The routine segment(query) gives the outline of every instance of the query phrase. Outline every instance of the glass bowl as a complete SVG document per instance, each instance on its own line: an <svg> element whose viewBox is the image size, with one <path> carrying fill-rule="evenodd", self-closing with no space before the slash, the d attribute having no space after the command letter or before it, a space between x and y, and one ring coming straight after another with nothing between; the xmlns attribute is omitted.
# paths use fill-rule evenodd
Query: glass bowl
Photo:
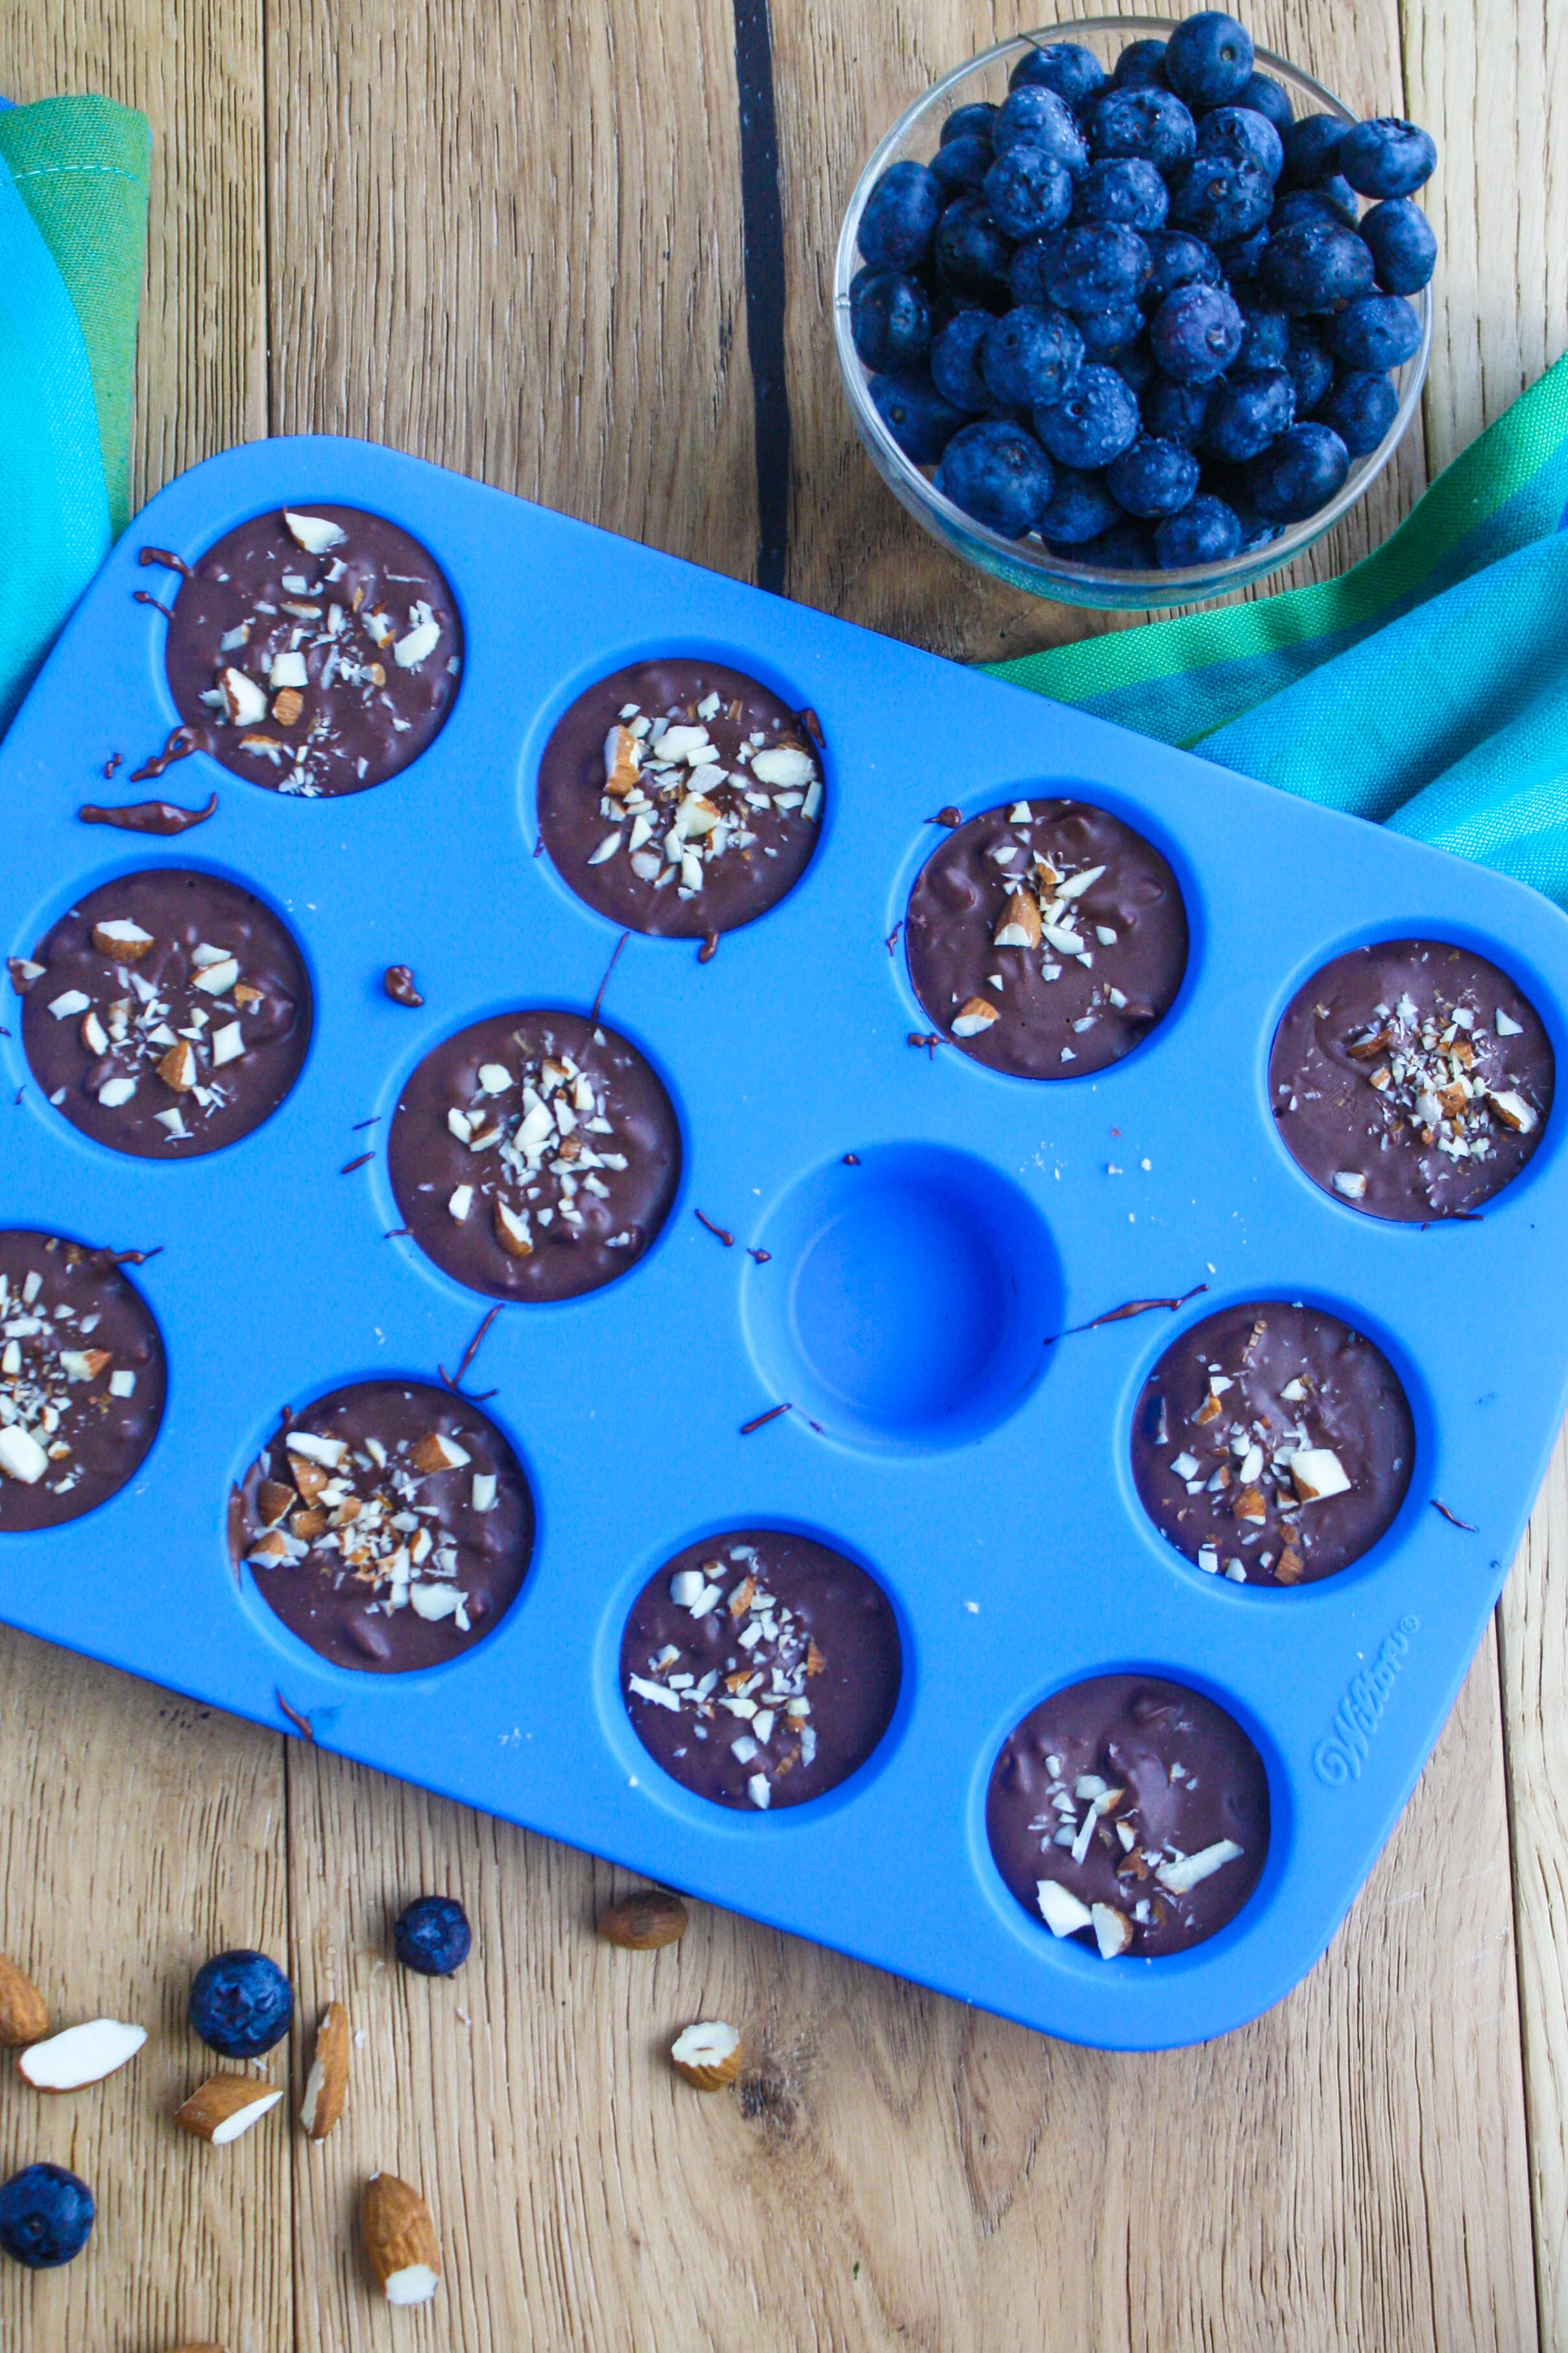
<svg viewBox="0 0 1568 2353"><path fill-rule="evenodd" d="M1210 565L1150 572L1116 570L1055 555L1038 539L1009 540L975 521L936 491L931 480L895 443L868 396L869 374L855 351L850 324L849 287L858 264L857 243L861 214L872 186L889 165L907 157L927 162L938 144L942 121L960 105L1005 97L1009 69L1031 48L1051 40L1069 40L1091 50L1109 69L1123 47L1134 38L1169 37L1174 18L1119 16L1063 22L1001 43L952 70L905 111L872 153L853 193L838 239L834 279L834 323L840 372L857 427L876 468L896 497L925 529L963 560L1019 590L1074 605L1117 610L1142 610L1188 604L1234 592L1284 566L1325 534L1365 492L1391 459L1415 415L1428 365L1433 323L1430 284L1413 299L1423 328L1419 349L1394 375L1399 402L1393 422L1377 448L1352 461L1346 480L1331 502L1266 544ZM1287 61L1258 46L1256 65L1282 82L1298 112L1330 112L1350 122L1359 119L1322 85Z"/></svg>

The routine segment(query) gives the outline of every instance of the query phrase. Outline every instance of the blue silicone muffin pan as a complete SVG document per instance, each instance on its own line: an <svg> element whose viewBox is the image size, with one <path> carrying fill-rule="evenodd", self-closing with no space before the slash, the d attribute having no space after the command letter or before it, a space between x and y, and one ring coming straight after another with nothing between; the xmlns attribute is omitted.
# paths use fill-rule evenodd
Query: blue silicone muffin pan
<svg viewBox="0 0 1568 2353"><path fill-rule="evenodd" d="M0 752L5 952L23 955L87 888L152 863L199 867L244 882L283 913L311 970L316 1029L300 1082L266 1124L231 1148L173 1166L118 1155L84 1138L43 1101L7 1021L0 1222L161 1253L134 1272L169 1356L164 1422L139 1475L100 1510L53 1532L0 1538L0 1617L33 1632L268 1725L307 1718L319 1743L1061 2037L1127 2049L1189 2042L1237 2026L1281 1997L1320 1955L1372 1865L1453 1700L1523 1526L1563 1409L1568 1361L1568 1179L1559 1112L1525 1171L1473 1221L1420 1228L1372 1221L1314 1188L1280 1147L1268 1107L1267 1054L1280 1011L1320 963L1361 941L1425 934L1470 944L1516 976L1568 1062L1568 923L1514 883L1120 730L403 457L344 439L255 443L197 468L148 506L76 612ZM534 851L537 762L555 719L601 674L667 651L721 659L819 715L827 750L822 839L798 887L700 965L691 944L627 937L602 1007L662 1076L682 1124L680 1193L658 1242L625 1278L579 1301L499 1314L471 1375L529 1474L539 1514L533 1563L512 1610L468 1655L413 1676L359 1675L327 1665L283 1628L229 1559L226 1505L279 1413L350 1380L451 1368L489 1306L399 1239L384 1146L401 1082L440 1038L490 1011L593 1003L618 938ZM156 543L191 560L251 514L333 501L385 513L425 543L452 584L467 633L463 680L445 732L406 771L358 797L301 802L253 786L197 753L153 786L123 782L176 723L137 547ZM1159 845L1181 881L1193 941L1179 1000L1143 1046L1100 1076L1032 1083L908 1041L928 1029L894 939L938 809L1068 793L1110 808ZM1275 1295L1331 1307L1379 1342L1407 1388L1418 1439L1406 1504L1375 1549L1339 1577L1283 1592L1205 1577L1155 1535L1131 1487L1128 1430L1140 1383L1180 1328L1228 1302ZM1000 1743L1055 1688L1117 1669L1169 1676L1220 1701L1256 1741L1270 1781L1271 1848L1255 1896L1220 1935L1180 1957L1110 1962L1031 1922L1001 1883L984 1838L984 1791ZM769 1523L809 1533L867 1566L893 1601L904 1648L901 1698L879 1751L831 1794L772 1816L721 1810L668 1782L636 1737L617 1685L624 1615L653 1570L698 1537ZM216 816L176 841L84 826L79 805L161 792L193 807L216 789ZM1189 1292L1200 1298L1047 1343L1123 1302ZM416 967L424 1009L390 1003L381 976L395 961Z"/></svg>

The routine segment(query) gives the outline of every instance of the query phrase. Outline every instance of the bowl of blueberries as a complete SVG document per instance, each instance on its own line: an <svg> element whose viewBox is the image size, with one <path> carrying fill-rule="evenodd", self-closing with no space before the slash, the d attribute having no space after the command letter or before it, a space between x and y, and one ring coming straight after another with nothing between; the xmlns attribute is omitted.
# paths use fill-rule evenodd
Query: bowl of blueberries
<svg viewBox="0 0 1568 2353"><path fill-rule="evenodd" d="M1415 412L1430 353L1436 237L1416 196L1436 163L1429 134L1393 117L1362 121L1306 73L1260 48L1234 17L1208 10L1183 20L1102 17L1007 40L949 74L906 111L871 156L846 214L835 266L835 325L841 372L859 434L884 480L916 519L960 556L1020 589L1078 605L1136 610L1191 603L1242 587L1293 559L1348 511L1388 462Z"/></svg>

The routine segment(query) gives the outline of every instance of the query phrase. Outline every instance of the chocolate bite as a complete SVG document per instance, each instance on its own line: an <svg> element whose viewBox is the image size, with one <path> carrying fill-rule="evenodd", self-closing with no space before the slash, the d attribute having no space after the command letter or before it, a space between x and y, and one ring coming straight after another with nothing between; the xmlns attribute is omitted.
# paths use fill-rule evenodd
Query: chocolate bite
<svg viewBox="0 0 1568 2353"><path fill-rule="evenodd" d="M374 1381L338 1388L285 1422L251 1467L243 1483L238 1533L240 1554L268 1607L313 1650L338 1665L387 1674L433 1666L465 1652L493 1630L519 1591L532 1549L535 1514L526 1479L510 1445L486 1415L445 1389L413 1382Z"/></svg>
<svg viewBox="0 0 1568 2353"><path fill-rule="evenodd" d="M1270 1058L1270 1093L1281 1139L1304 1172L1323 1190L1373 1217L1418 1222L1470 1212L1506 1186L1535 1151L1552 1108L1554 1055L1540 1015L1507 976L1489 961L1450 944L1405 940L1358 948L1329 963L1297 994L1279 1027Z"/></svg>
<svg viewBox="0 0 1568 2353"><path fill-rule="evenodd" d="M957 827L927 860L910 897L905 935L911 983L928 1017L963 1050L989 1067L1034 1079L1077 1076L1102 1070L1129 1053L1169 1011L1185 971L1189 937L1184 902L1170 865L1152 845L1108 813L1079 802L1034 798L995 807Z"/></svg>
<svg viewBox="0 0 1568 2353"><path fill-rule="evenodd" d="M567 709L545 747L539 777L538 806L541 836L563 880L586 903L624 927L658 936L709 937L740 927L778 903L804 872L818 839L824 790L821 761L807 722L754 680L715 662L669 659L633 665L596 683Z"/></svg>
<svg viewBox="0 0 1568 2353"><path fill-rule="evenodd" d="M0 1534L41 1530L78 1518L119 1492L138 1470L158 1430L164 1401L165 1359L154 1319L110 1255L43 1232L13 1229L0 1233Z"/></svg>
<svg viewBox="0 0 1568 2353"><path fill-rule="evenodd" d="M1213 1936L1241 1910L1259 1881L1269 1841L1269 1806L1266 1769L1252 1742L1225 1710L1181 1685L1144 1676L1114 1673L1080 1682L1040 1704L1016 1727L996 1758L987 1796L987 1835L1000 1874L1024 1908L1058 1936L1081 1936L1108 1959L1178 1953Z"/></svg>
<svg viewBox="0 0 1568 2353"><path fill-rule="evenodd" d="M260 515L219 540L181 582L168 631L166 660L170 687L183 721L224 767L271 790L309 797L353 793L378 785L408 765L439 733L456 695L464 643L456 605L444 576L421 544L384 518L343 506L314 505Z"/></svg>
<svg viewBox="0 0 1568 2353"><path fill-rule="evenodd" d="M389 1174L404 1222L422 1250L457 1280L496 1298L540 1302L575 1298L625 1274L657 1238L674 1198L680 1170L680 1136L669 1098L650 1066L625 1039L579 1014L533 1010L499 1015L464 1029L432 1050L412 1073L395 1111L389 1145Z"/></svg>
<svg viewBox="0 0 1568 2353"><path fill-rule="evenodd" d="M253 893L209 873L156 868L122 878L85 895L51 930L29 960L12 960L12 982L23 994L23 1046L40 1089L73 1125L113 1149L142 1156L185 1158L213 1151L250 1133L268 1116L292 1087L304 1060L311 1028L311 991L301 957L284 925Z"/></svg>
<svg viewBox="0 0 1568 2353"><path fill-rule="evenodd" d="M1317 1309L1269 1300L1229 1307L1200 1322L1166 1350L1141 1393L1132 1424L1132 1470L1141 1499L1161 1534L1199 1567L1239 1583L1293 1586L1331 1576L1364 1555L1390 1527L1408 1491L1415 1461L1415 1427L1404 1389L1383 1352L1337 1317Z"/></svg>
<svg viewBox="0 0 1568 2353"><path fill-rule="evenodd" d="M858 1769L874 1751L890 1720L900 1690L901 1654L896 1621L885 1594L866 1572L821 1544L783 1531L748 1528L690 1546L664 1566L639 1594L627 1619L621 1645L621 1680L634 1729L657 1762L682 1786L716 1803L748 1810L795 1805L825 1793Z"/></svg>

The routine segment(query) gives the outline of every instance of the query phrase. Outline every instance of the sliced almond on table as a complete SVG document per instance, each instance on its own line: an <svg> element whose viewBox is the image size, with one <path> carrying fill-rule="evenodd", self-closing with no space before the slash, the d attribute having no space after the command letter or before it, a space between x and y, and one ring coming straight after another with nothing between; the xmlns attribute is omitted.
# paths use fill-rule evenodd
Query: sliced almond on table
<svg viewBox="0 0 1568 2353"><path fill-rule="evenodd" d="M686 2028L671 2046L670 2058L678 2072L694 2087L707 2092L725 2087L738 2076L745 2054L740 2032L722 2021L702 2021Z"/></svg>
<svg viewBox="0 0 1568 2353"><path fill-rule="evenodd" d="M366 2251L371 2268L389 2305L405 2306L426 2302L434 2296L441 2277L441 2258L432 2218L419 2192L395 2176L383 2173L370 2177L363 2194L362 2215Z"/></svg>
<svg viewBox="0 0 1568 2353"><path fill-rule="evenodd" d="M252 2078L232 2073L220 2073L205 2081L175 2112L174 2121L185 2131L216 2146L224 2146L240 2137L282 2100L283 2091Z"/></svg>
<svg viewBox="0 0 1568 2353"><path fill-rule="evenodd" d="M16 2063L24 2079L40 2091L61 2093L80 2088L107 2077L132 2060L148 2038L145 2028L104 2018L69 2028L23 2051Z"/></svg>
<svg viewBox="0 0 1568 2353"><path fill-rule="evenodd" d="M313 2142L325 2140L341 2118L345 2105L351 2059L350 2016L342 2001L331 2002L319 2026L311 2067L307 2079L300 2113L300 2126Z"/></svg>
<svg viewBox="0 0 1568 2353"><path fill-rule="evenodd" d="M625 1897L608 1908L596 1924L599 1937L620 1947L630 1949L658 1949L675 1943L682 1936L689 1922L687 1907L678 1895L663 1890L647 1889Z"/></svg>
<svg viewBox="0 0 1568 2353"><path fill-rule="evenodd" d="M48 2035L49 2021L47 2006L33 1983L5 1957L0 1954L0 2047L18 2048L36 2043Z"/></svg>

